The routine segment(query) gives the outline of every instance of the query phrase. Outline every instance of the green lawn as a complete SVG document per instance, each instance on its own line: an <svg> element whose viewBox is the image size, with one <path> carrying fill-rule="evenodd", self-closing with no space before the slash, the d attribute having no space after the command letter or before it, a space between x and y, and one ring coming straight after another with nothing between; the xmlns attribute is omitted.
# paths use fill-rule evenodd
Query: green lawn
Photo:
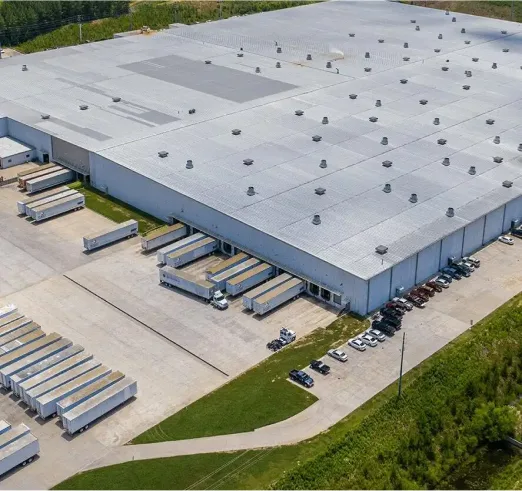
<svg viewBox="0 0 522 491"><path fill-rule="evenodd" d="M164 225L164 222L141 211L123 202L101 192L90 186L84 184L78 181L68 186L78 191L84 195L86 199L86 207L118 223L126 221L130 219L134 219L138 221L140 234L144 234Z"/></svg>
<svg viewBox="0 0 522 491"><path fill-rule="evenodd" d="M282 350L224 386L193 403L136 438L133 443L137 444L171 440L175 440L250 431L291 417L311 405L317 399L310 393L286 381L290 369L305 367L313 359L324 355L327 350L340 344L367 327L366 323L349 316L340 317L326 329L317 329L311 334Z"/></svg>

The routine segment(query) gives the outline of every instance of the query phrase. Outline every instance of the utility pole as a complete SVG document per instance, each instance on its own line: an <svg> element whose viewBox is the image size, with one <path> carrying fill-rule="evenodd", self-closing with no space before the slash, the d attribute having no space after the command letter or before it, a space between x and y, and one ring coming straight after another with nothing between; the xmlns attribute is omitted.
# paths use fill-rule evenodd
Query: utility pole
<svg viewBox="0 0 522 491"><path fill-rule="evenodd" d="M219 0L219 19L222 19L222 0Z"/></svg>
<svg viewBox="0 0 522 491"><path fill-rule="evenodd" d="M78 15L79 33L79 39L81 45L82 43L82 30L81 15Z"/></svg>
<svg viewBox="0 0 522 491"><path fill-rule="evenodd" d="M511 5L511 21L515 20L514 19L514 0L512 0Z"/></svg>
<svg viewBox="0 0 522 491"><path fill-rule="evenodd" d="M398 395L399 399L401 397L402 389L402 383L403 363L404 354L405 340L405 333L403 333L402 347L401 352L400 372L399 378L399 382Z"/></svg>

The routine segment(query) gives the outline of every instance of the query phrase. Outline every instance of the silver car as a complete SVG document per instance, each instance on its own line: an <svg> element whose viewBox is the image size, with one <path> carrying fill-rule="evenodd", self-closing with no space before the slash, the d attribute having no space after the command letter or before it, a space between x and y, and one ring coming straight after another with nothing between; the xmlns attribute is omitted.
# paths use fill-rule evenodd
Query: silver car
<svg viewBox="0 0 522 491"><path fill-rule="evenodd" d="M403 305L406 309L406 310L411 311L413 308L413 304L404 298L402 297L394 297L392 301L399 304Z"/></svg>
<svg viewBox="0 0 522 491"><path fill-rule="evenodd" d="M386 339L386 338L385 334L380 331L376 329L370 328L372 329L368 329L367 333L369 334L380 342L384 342Z"/></svg>
<svg viewBox="0 0 522 491"><path fill-rule="evenodd" d="M361 340L357 338L354 338L350 340L349 339L348 344L349 346L359 351L364 351L366 350L366 346Z"/></svg>
<svg viewBox="0 0 522 491"><path fill-rule="evenodd" d="M501 242L508 245L514 245L514 240L511 238L507 236L501 236L497 239Z"/></svg>
<svg viewBox="0 0 522 491"><path fill-rule="evenodd" d="M367 333L364 334L360 336L360 340L367 345L373 347L377 346L378 342L376 338Z"/></svg>
<svg viewBox="0 0 522 491"><path fill-rule="evenodd" d="M348 358L347 354L343 351L338 349L331 349L328 351L328 355L337 360L343 362L347 362Z"/></svg>

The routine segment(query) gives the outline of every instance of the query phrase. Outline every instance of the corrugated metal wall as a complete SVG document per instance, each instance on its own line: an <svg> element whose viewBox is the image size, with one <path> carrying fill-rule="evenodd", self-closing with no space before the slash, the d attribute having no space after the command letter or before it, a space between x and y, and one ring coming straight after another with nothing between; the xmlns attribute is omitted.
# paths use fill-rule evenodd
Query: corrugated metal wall
<svg viewBox="0 0 522 491"><path fill-rule="evenodd" d="M465 227L463 245L463 255L467 255L478 249L482 246L482 241L484 232L485 218L486 217L482 217L469 225Z"/></svg>
<svg viewBox="0 0 522 491"><path fill-rule="evenodd" d="M0 137L4 137L7 136L7 118L0 118Z"/></svg>
<svg viewBox="0 0 522 491"><path fill-rule="evenodd" d="M386 302L390 297L390 291L391 269L389 269L370 279L369 283L368 306L368 313L376 309Z"/></svg>
<svg viewBox="0 0 522 491"><path fill-rule="evenodd" d="M522 217L522 196L506 204L506 209L504 214L503 231L504 233L510 229L512 220L520 220Z"/></svg>
<svg viewBox="0 0 522 491"><path fill-rule="evenodd" d="M85 175L90 174L89 153L88 151L77 146L60 139L53 136L52 138L53 158L56 161L65 165L73 170Z"/></svg>
<svg viewBox="0 0 522 491"><path fill-rule="evenodd" d="M41 161L45 152L52 156L51 139L50 135L26 125L8 118L7 125L7 134L12 137L35 148L38 157Z"/></svg>
<svg viewBox="0 0 522 491"><path fill-rule="evenodd" d="M414 286L416 278L417 255L414 255L398 264L392 268L392 272L390 294L392 298L396 293L396 289L402 287L407 290Z"/></svg>
<svg viewBox="0 0 522 491"><path fill-rule="evenodd" d="M498 209L486 215L485 225L484 232L483 245L495 239L502 234L504 213L504 205Z"/></svg>
<svg viewBox="0 0 522 491"><path fill-rule="evenodd" d="M441 241L438 241L418 253L418 257L416 281L417 284L424 281L435 274L439 270L439 266L441 247Z"/></svg>
<svg viewBox="0 0 522 491"><path fill-rule="evenodd" d="M440 260L439 268L446 267L448 264L448 259L451 257L460 258L462 251L463 235L464 229L460 229L448 236L442 240Z"/></svg>

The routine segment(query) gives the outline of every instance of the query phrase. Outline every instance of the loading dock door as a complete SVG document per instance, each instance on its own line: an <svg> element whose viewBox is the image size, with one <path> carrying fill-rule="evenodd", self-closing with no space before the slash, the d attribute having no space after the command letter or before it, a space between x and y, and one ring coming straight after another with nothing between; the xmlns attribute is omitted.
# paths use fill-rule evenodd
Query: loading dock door
<svg viewBox="0 0 522 491"><path fill-rule="evenodd" d="M90 175L89 155L88 151L77 146L60 139L53 136L52 138L53 160L81 174L86 175Z"/></svg>

